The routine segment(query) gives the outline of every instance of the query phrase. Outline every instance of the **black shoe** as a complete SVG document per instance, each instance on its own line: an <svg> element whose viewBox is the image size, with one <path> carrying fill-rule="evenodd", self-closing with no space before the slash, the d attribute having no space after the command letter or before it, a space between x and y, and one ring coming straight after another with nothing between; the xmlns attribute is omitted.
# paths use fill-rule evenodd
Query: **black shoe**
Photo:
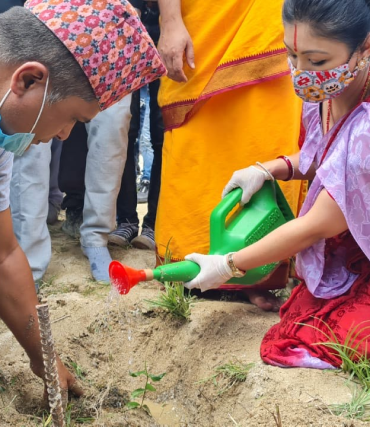
<svg viewBox="0 0 370 427"><path fill-rule="evenodd" d="M77 209L67 208L66 211L66 218L61 227L62 231L68 235L73 238L78 238L80 235L80 226L82 225L83 219L83 209Z"/></svg>
<svg viewBox="0 0 370 427"><path fill-rule="evenodd" d="M142 180L139 185L137 196L137 199L138 203L147 203L148 199L148 195L150 182L149 180Z"/></svg>
<svg viewBox="0 0 370 427"><path fill-rule="evenodd" d="M122 247L126 247L130 245L131 241L138 236L138 224L124 223L120 223L115 230L108 234L108 242L113 243Z"/></svg>
<svg viewBox="0 0 370 427"><path fill-rule="evenodd" d="M55 202L51 201L49 201L48 207L47 224L52 225L53 225L58 221L58 217L61 209L61 205Z"/></svg>
<svg viewBox="0 0 370 427"><path fill-rule="evenodd" d="M131 243L135 248L142 249L146 249L150 250L155 251L154 230L151 228L147 226L143 226L142 231L140 236L134 238Z"/></svg>

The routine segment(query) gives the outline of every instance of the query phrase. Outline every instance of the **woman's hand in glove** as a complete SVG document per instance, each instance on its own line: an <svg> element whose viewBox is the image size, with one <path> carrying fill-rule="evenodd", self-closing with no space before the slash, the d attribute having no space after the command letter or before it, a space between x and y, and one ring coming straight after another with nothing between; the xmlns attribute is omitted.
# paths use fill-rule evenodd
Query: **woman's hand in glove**
<svg viewBox="0 0 370 427"><path fill-rule="evenodd" d="M254 166L250 166L250 167L234 172L230 180L223 190L222 197L223 198L231 191L236 188L240 187L243 191L242 197L240 203L243 205L249 202L249 201L254 194L261 189L263 185L266 180L271 180L271 176L264 170L260 168Z"/></svg>
<svg viewBox="0 0 370 427"><path fill-rule="evenodd" d="M185 259L195 262L201 267L201 271L194 279L189 282L184 283L184 286L189 289L200 288L202 292L206 291L210 289L215 289L228 281L233 275L231 269L228 264L226 255L204 255L196 253L191 254L186 256Z"/></svg>

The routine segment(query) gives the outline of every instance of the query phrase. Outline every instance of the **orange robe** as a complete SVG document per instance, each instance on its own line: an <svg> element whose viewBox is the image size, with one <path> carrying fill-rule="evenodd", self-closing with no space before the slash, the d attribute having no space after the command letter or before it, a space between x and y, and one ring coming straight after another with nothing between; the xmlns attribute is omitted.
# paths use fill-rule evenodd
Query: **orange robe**
<svg viewBox="0 0 370 427"><path fill-rule="evenodd" d="M212 210L220 200L222 191L234 171L248 166L258 161L263 162L283 154L287 155L297 152L300 125L301 103L294 93L289 73L283 41L283 29L281 21L282 0L216 0L212 1L192 0L182 0L183 19L194 43L196 69L192 70L185 64L184 71L188 78L187 83L178 83L166 78L162 79L159 97L166 129L163 153L161 188L155 232L158 253L163 259L168 242L173 260L182 260L186 254L193 252L207 253L209 249L209 218ZM300 182L292 182L281 185L292 208L296 214L300 192Z"/></svg>

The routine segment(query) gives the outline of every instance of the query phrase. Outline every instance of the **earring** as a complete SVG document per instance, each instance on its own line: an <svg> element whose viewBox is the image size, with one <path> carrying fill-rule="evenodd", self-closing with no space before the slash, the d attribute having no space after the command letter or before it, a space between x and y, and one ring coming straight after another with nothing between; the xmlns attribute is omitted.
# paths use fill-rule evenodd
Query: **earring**
<svg viewBox="0 0 370 427"><path fill-rule="evenodd" d="M358 63L358 68L359 70L363 70L368 64L369 62L369 58L362 58Z"/></svg>

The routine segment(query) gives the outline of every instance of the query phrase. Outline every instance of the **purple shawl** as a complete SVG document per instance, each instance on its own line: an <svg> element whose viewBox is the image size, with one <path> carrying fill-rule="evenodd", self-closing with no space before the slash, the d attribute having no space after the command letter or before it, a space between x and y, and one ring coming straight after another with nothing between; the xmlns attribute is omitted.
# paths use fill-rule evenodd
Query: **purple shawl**
<svg viewBox="0 0 370 427"><path fill-rule="evenodd" d="M370 259L370 103L363 102L349 116L337 135L321 165L319 164L325 149L331 137L339 125L340 121L324 136L322 130L319 104L305 103L303 113L303 122L306 132L306 137L300 155L299 169L304 175L312 164L319 165L315 177L311 185L299 216L303 216L313 205L320 191L325 188L341 209L346 219L350 232L368 259ZM315 297L327 299L333 298L343 294L351 287L357 276L346 269L346 248L339 248L326 259L324 255L325 247L325 239L300 252L297 256L297 273L305 282L309 290Z"/></svg>

